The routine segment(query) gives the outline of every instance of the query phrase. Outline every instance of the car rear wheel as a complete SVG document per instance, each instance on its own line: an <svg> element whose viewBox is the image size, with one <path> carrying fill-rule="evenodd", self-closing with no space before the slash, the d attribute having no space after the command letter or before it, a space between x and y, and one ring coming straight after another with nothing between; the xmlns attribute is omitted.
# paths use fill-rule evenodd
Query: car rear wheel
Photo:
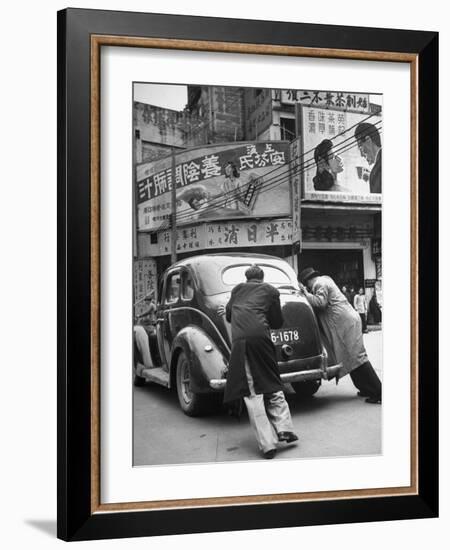
<svg viewBox="0 0 450 550"><path fill-rule="evenodd" d="M321 382L320 380L309 380L311 381L300 382L296 382L292 383L292 386L297 395L304 398L312 397L318 390L320 388Z"/></svg>
<svg viewBox="0 0 450 550"><path fill-rule="evenodd" d="M190 374L191 366L185 352L181 352L178 358L176 374L176 385L179 403L184 413L189 416L199 416L211 411L213 402L215 395L193 393L191 389L190 378Z"/></svg>
<svg viewBox="0 0 450 550"><path fill-rule="evenodd" d="M141 387L145 385L146 379L140 376L135 373L133 382L134 386L139 387Z"/></svg>

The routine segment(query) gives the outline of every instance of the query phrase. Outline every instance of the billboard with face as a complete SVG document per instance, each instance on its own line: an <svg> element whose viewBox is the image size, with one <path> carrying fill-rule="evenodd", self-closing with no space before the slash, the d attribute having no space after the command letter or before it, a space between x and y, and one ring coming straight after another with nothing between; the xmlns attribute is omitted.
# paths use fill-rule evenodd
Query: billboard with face
<svg viewBox="0 0 450 550"><path fill-rule="evenodd" d="M302 171L304 199L334 202L355 202L381 204L381 146L382 120L380 114L365 114L332 109L301 106L299 110L299 125L301 134L302 158L303 163Z"/></svg>
<svg viewBox="0 0 450 550"><path fill-rule="evenodd" d="M256 218L289 215L291 211L291 204L289 174L289 142L252 142L230 143L191 149L175 154L176 208L177 227L197 221L244 218ZM155 230L169 228L172 211L172 157L168 157L152 162L144 163L136 167L138 230Z"/></svg>

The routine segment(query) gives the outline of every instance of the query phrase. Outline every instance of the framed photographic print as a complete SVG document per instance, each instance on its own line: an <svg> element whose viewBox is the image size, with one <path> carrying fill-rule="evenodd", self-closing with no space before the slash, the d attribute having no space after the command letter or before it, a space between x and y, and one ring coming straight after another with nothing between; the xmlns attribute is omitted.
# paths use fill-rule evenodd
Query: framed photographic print
<svg viewBox="0 0 450 550"><path fill-rule="evenodd" d="M438 33L136 13L70 9L58 13L58 241L59 245L58 454L58 537L76 540L432 517L438 515L437 448L438 439L437 286L437 113Z"/></svg>

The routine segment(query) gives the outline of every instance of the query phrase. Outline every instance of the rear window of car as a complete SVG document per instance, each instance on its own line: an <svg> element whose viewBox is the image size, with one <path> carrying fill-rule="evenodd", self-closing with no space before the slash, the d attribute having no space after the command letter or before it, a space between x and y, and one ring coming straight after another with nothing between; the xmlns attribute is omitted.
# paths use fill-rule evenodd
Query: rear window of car
<svg viewBox="0 0 450 550"><path fill-rule="evenodd" d="M225 285L234 287L238 284L246 281L245 272L250 267L249 263L244 265L235 265L223 270L222 275L222 281ZM270 266L261 266L264 272L264 282L275 285L290 285L291 283L289 276L283 270Z"/></svg>
<svg viewBox="0 0 450 550"><path fill-rule="evenodd" d="M245 272L249 267L255 263L253 259L247 261L244 259L238 263L221 257L217 258L212 255L208 261L192 262L192 268L196 276L197 284L200 291L205 295L209 296L222 293L228 293L232 291L233 287L246 281ZM291 266L282 260L278 263L265 263L263 259L257 263L263 270L265 275L264 281L275 286L286 286L298 288L296 276Z"/></svg>

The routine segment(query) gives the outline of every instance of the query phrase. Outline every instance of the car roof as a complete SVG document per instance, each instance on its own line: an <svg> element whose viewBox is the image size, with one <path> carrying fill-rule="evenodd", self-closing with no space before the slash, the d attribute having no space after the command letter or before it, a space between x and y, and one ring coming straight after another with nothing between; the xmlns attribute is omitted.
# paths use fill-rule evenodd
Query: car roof
<svg viewBox="0 0 450 550"><path fill-rule="evenodd" d="M193 265L194 264L198 266L208 262L213 258L217 261L223 260L223 262L229 265L242 263L244 261L254 260L253 264L259 261L274 262L285 262L285 260L276 256L254 253L213 253L211 254L206 254L194 256L180 260L170 266L169 270L178 267Z"/></svg>

